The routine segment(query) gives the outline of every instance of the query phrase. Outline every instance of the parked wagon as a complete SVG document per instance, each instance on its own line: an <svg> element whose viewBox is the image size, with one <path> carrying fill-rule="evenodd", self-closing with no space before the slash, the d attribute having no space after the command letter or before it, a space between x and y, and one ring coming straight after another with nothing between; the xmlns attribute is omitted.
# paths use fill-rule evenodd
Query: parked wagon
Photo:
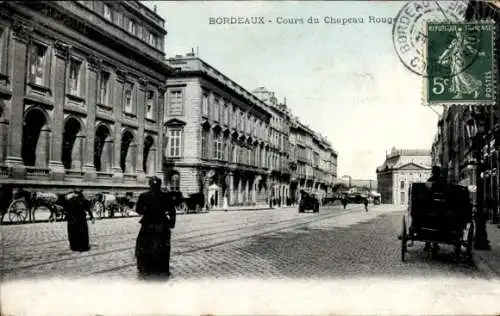
<svg viewBox="0 0 500 316"><path fill-rule="evenodd" d="M470 201L469 192L467 188L462 186L440 183L413 183L409 189L409 204L407 214L402 217L402 231L399 237L401 241L401 260L405 262L408 251L408 242L417 241L436 244L446 244L454 246L454 253L456 261L459 262L461 258L465 258L469 263L472 263L473 255L474 224L472 217L472 205ZM433 255L437 254L433 251Z"/></svg>

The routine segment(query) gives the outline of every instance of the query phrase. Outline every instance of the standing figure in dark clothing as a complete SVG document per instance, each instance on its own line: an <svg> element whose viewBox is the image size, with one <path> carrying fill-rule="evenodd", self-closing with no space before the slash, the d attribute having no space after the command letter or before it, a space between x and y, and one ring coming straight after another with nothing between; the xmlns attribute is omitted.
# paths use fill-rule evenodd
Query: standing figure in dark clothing
<svg viewBox="0 0 500 316"><path fill-rule="evenodd" d="M345 210L348 203L347 198L346 196L342 196L341 198L341 202L343 206L343 207Z"/></svg>
<svg viewBox="0 0 500 316"><path fill-rule="evenodd" d="M64 207L66 213L68 237L71 250L81 252L90 250L88 225L86 215L87 217L87 212L93 221L93 215L90 206L90 202L86 199L81 190L76 190L66 195L66 201Z"/></svg>
<svg viewBox="0 0 500 316"><path fill-rule="evenodd" d="M140 277L145 278L168 277L170 274L169 268L171 243L171 229L175 227L176 219L176 212L172 195L161 190L161 180L156 177L150 178L150 191L140 194L135 211L142 216L141 222L141 228L136 241L135 255L137 260L137 266Z"/></svg>
<svg viewBox="0 0 500 316"><path fill-rule="evenodd" d="M363 199L363 203L365 207L365 211L368 212L368 198L364 197Z"/></svg>

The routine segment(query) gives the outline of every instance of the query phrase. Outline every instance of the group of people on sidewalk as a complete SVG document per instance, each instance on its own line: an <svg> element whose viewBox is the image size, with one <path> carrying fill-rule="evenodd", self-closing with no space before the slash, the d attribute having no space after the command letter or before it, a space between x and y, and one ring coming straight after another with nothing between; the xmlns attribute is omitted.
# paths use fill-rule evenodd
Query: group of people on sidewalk
<svg viewBox="0 0 500 316"><path fill-rule="evenodd" d="M135 253L139 277L146 280L153 279L163 279L170 277L171 229L175 228L176 219L175 200L175 196L161 190L162 180L156 177L152 177L149 183L150 189L139 196L136 208L136 212L143 217L139 222L141 226L136 240ZM75 190L67 195L66 215L67 221L67 230L69 243L71 251L77 251L82 252L90 250L89 233L87 221L87 212L93 224L94 218L88 201L84 196L82 190Z"/></svg>

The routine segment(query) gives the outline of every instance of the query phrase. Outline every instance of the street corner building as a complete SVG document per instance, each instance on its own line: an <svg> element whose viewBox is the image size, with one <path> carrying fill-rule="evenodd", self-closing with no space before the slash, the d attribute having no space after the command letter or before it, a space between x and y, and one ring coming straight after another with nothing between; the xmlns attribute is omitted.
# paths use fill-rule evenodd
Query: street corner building
<svg viewBox="0 0 500 316"><path fill-rule="evenodd" d="M115 190L134 190L146 188L147 178L154 175L162 177L163 109L165 85L170 68L165 64L164 39L166 33L163 19L138 1L109 2L93 1L1 1L0 9L0 183L20 184L30 187L49 187L54 190L65 190L74 183L89 191L111 187Z"/></svg>
<svg viewBox="0 0 500 316"><path fill-rule="evenodd" d="M337 165L337 154L326 139L302 124L291 113L285 102L278 102L275 93L261 87L249 92L193 53L168 59L167 63L174 71L167 80L167 98L165 116L165 156L164 167L167 185L173 190L180 191L185 195L202 192L215 207L223 207L225 197L230 206L274 204L286 205L297 201L300 187L324 195L333 186Z"/></svg>
<svg viewBox="0 0 500 316"><path fill-rule="evenodd" d="M426 182L431 175L432 165L432 161L431 150L419 149L397 149L393 147L390 153L386 155L384 163L376 169L378 189L381 195L382 203L387 204L408 204L408 194L411 183L418 182Z"/></svg>

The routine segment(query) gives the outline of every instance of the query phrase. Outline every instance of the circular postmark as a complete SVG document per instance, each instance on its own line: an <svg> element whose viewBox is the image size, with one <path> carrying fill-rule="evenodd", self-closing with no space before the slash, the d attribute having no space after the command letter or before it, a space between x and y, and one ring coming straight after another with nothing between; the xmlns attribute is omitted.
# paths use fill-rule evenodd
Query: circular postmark
<svg viewBox="0 0 500 316"><path fill-rule="evenodd" d="M392 31L394 47L399 58L405 67L416 74L427 77L427 62L439 62L439 60L426 60L424 53L427 41L426 27L426 23L430 21L453 22L464 22L468 3L467 1L460 0L456 1L411 1L406 3L396 16ZM476 55L468 56L467 61L461 68L461 72L473 63L477 55L477 50L472 50ZM460 33L449 32L449 36L443 40L447 43L443 43L445 46L454 41ZM468 32L470 42L478 45L479 41L470 40L475 37L474 32ZM449 76L457 75L456 70L455 73L450 73Z"/></svg>

